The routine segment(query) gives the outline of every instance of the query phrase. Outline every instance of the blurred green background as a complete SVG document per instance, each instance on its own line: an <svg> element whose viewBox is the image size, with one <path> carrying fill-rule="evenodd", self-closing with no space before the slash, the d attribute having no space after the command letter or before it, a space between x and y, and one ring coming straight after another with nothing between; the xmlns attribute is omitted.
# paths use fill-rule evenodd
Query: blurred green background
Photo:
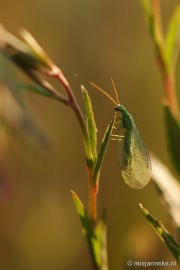
<svg viewBox="0 0 180 270"><path fill-rule="evenodd" d="M113 77L119 93L121 103L127 107L134 117L148 148L166 163L170 164L166 144L166 140L161 103L163 92L161 78L155 61L153 46L151 42L139 1L109 0L85 0L33 0L29 1L15 0L0 0L0 21L8 30L16 35L19 29L25 28L33 35L52 58L56 64L60 66L73 88L79 102L82 107L82 100L80 86L83 82L91 95L98 131L99 143L114 112L111 103L103 96L87 84L86 79L89 79L113 94L110 77ZM51 144L49 148L32 145L27 143L20 133L16 132L12 136L5 164L8 174L8 179L6 184L1 185L0 212L0 269L5 270L17 269L36 270L59 270L84 269L92 269L87 247L81 231L81 227L70 194L71 189L78 193L83 202L88 206L88 187L85 169L85 159L82 138L77 121L71 110L63 105L47 98L24 93L51 140ZM155 261L160 260L175 260L160 241L137 207L139 202L149 209L153 215L159 218L170 228L171 223L165 209L160 202L158 195L152 183L143 189L138 191L130 189L122 182L116 143L111 140L103 166L100 184L99 203L99 214L106 205L108 209L108 247L110 270L126 269L125 261L129 259ZM168 19L179 1L162 0L162 11L165 28ZM178 61L177 75L179 74L180 65ZM178 76L176 85L180 84ZM72 74L79 74L78 78ZM18 73L19 78L24 76Z"/></svg>

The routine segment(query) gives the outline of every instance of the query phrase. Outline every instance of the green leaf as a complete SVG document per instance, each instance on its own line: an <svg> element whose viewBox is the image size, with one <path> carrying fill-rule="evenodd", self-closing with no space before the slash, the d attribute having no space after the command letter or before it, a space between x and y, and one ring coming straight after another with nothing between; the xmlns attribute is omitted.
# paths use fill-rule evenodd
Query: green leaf
<svg viewBox="0 0 180 270"><path fill-rule="evenodd" d="M153 13L152 4L150 0L140 0L142 6L144 11L145 18L147 22L149 29L150 34L154 42L158 44L157 36L158 36L157 34L159 30L157 30L157 28L155 24L155 18Z"/></svg>
<svg viewBox="0 0 180 270"><path fill-rule="evenodd" d="M22 93L17 86L18 85L16 76L15 76L13 67L9 62L0 51L0 85L1 89L0 108L0 115L3 120L6 127L16 129L16 131L21 132L30 143L35 142L37 147L37 145L45 147L50 146L50 141L48 137L47 130L43 126L37 116L32 109L28 101Z"/></svg>
<svg viewBox="0 0 180 270"><path fill-rule="evenodd" d="M109 141L114 125L115 118L114 116L111 122L108 126L105 133L102 141L100 150L98 154L98 157L96 162L93 176L94 182L95 184L98 178L98 176L100 172L102 164L107 147Z"/></svg>
<svg viewBox="0 0 180 270"><path fill-rule="evenodd" d="M146 18L148 24L151 29L152 19L152 11L151 4L150 0L140 0L142 6L144 11L144 14Z"/></svg>
<svg viewBox="0 0 180 270"><path fill-rule="evenodd" d="M172 160L172 162L178 174L180 174L180 120L175 118L172 114L171 112L168 104L163 104L164 108L165 120L167 133L169 148Z"/></svg>
<svg viewBox="0 0 180 270"><path fill-rule="evenodd" d="M54 99L56 99L56 96L52 93L48 91L44 88L40 86L36 85L22 83L18 83L17 86L17 88L21 90L22 89L39 94L45 96L50 97Z"/></svg>
<svg viewBox="0 0 180 270"><path fill-rule="evenodd" d="M147 0L142 0L140 1L143 8L147 23L148 23L149 31L155 46L156 51L158 59L158 60L165 69L166 64L165 57L164 34L163 36L163 33L161 19L160 4L158 4L156 5L155 1Z"/></svg>
<svg viewBox="0 0 180 270"><path fill-rule="evenodd" d="M84 86L81 86L84 102L85 112L85 116L84 116L88 133L91 146L93 158L94 163L95 162L97 157L97 130L92 107L91 100L86 89L85 90Z"/></svg>
<svg viewBox="0 0 180 270"><path fill-rule="evenodd" d="M95 231L97 238L95 242L94 243L94 248L96 251L96 252L98 259L99 263L101 266L100 270L101 269L104 270L108 270L108 264L107 247L107 234L106 217L102 217L99 221L97 225L96 226Z"/></svg>
<svg viewBox="0 0 180 270"><path fill-rule="evenodd" d="M91 221L88 216L83 204L76 193L72 191L71 192L72 196L78 215L79 215L83 231L86 237L90 251L94 264L97 267L94 269L102 269L102 264L104 263L101 258L103 258L101 253L103 249L102 245L104 244L104 238L105 226L105 222L103 221L99 222L97 226L94 228Z"/></svg>
<svg viewBox="0 0 180 270"><path fill-rule="evenodd" d="M76 193L72 191L71 190L71 194L76 207L77 212L80 218L83 230L83 231L86 235L88 239L94 234L92 225L89 219L86 211L83 204Z"/></svg>
<svg viewBox="0 0 180 270"><path fill-rule="evenodd" d="M179 263L180 263L180 247L176 242L172 236L168 231L163 225L161 222L156 219L151 215L150 214L145 208L143 208L142 204L139 204L140 209L143 214L151 224L159 236L166 244L169 249Z"/></svg>
<svg viewBox="0 0 180 270"><path fill-rule="evenodd" d="M169 69L174 67L175 66L178 53L180 44L180 6L177 6L173 15L169 23L168 31L167 31L165 43L165 53L166 57L167 65Z"/></svg>

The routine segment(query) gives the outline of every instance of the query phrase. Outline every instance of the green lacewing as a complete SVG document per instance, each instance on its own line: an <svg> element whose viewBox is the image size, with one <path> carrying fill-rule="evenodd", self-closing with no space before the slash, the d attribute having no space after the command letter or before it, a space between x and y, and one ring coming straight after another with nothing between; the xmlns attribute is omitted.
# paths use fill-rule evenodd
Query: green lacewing
<svg viewBox="0 0 180 270"><path fill-rule="evenodd" d="M121 170L122 176L126 184L131 187L136 189L140 189L144 187L149 181L151 177L151 162L149 154L138 129L132 116L124 106L120 104L116 89L113 80L112 81L113 85L116 96L117 102L106 92L94 83L90 82L94 87L108 97L115 105L114 109L116 112L118 120L120 120L120 126L116 131L117 135L114 135L113 138L117 139L119 148L119 154ZM121 135L123 131L123 137ZM124 139L120 139L121 136Z"/></svg>

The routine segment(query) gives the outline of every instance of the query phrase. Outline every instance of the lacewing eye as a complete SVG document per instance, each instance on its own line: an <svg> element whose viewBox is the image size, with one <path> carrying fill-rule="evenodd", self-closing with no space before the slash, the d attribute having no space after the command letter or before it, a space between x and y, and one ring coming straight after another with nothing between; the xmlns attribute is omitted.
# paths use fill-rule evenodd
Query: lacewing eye
<svg viewBox="0 0 180 270"><path fill-rule="evenodd" d="M121 168L122 176L126 184L131 187L137 189L143 188L149 181L151 177L151 163L149 154L141 136L132 116L123 105L117 105L114 109L121 113L122 122L122 126L124 130L124 136L123 143L118 139L119 149L119 155Z"/></svg>

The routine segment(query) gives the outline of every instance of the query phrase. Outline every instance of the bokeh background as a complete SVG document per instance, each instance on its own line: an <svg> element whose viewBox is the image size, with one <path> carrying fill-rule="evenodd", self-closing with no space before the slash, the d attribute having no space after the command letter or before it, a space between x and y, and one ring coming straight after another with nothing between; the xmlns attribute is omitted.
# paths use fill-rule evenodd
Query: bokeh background
<svg viewBox="0 0 180 270"><path fill-rule="evenodd" d="M156 154L165 164L170 165L166 143L166 139L161 102L163 95L163 91L161 79L154 55L153 45L150 38L139 1L125 0L85 0L33 0L29 1L17 0L0 0L0 21L9 31L17 35L19 29L24 28L31 32L57 65L61 67L70 83L81 106L83 107L80 86L83 82L91 95L98 131L99 143L114 112L111 102L90 86L86 80L91 80L113 94L110 77L113 77L119 93L121 103L126 106L133 115L149 150ZM37 146L24 138L21 132L15 131L11 137L5 161L2 161L7 171L8 177L5 183L1 184L0 201L0 269L53 270L92 269L91 262L85 240L82 234L79 219L76 214L70 194L71 189L78 193L84 203L88 208L88 186L85 168L85 159L81 132L73 112L64 105L50 99L30 93L25 93L35 117L41 125L50 140L50 146ZM169 217L152 183L141 190L133 190L124 184L121 178L116 141L111 141L104 161L100 184L98 210L100 214L105 204L108 208L108 247L110 270L126 269L126 263L127 259L138 260L159 261L164 260L175 261L164 245L159 239L138 209L139 202L149 209L153 215L164 222L170 230L171 226ZM162 12L165 29L168 19L179 1L162 0ZM180 84L178 77L180 66L178 61L177 74L177 90ZM27 79L16 70L18 78ZM55 85L62 91L62 87Z"/></svg>

